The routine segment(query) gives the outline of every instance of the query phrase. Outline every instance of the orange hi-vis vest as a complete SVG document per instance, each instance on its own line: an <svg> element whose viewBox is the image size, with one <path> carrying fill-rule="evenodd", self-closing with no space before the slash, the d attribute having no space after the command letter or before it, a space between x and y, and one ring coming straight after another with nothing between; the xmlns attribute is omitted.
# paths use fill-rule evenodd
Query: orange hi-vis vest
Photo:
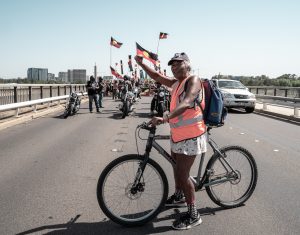
<svg viewBox="0 0 300 235"><path fill-rule="evenodd" d="M199 136L206 132L206 127L203 119L203 115L201 109L198 105L193 105L193 107L187 109L180 115L176 117L169 120L171 131L171 135L173 142L179 142L188 139L194 138ZM177 81L172 87L171 99L170 108L170 113L178 106L180 102L184 99L185 95L184 87L186 82L189 77L180 83ZM204 107L204 97L201 102L201 106Z"/></svg>

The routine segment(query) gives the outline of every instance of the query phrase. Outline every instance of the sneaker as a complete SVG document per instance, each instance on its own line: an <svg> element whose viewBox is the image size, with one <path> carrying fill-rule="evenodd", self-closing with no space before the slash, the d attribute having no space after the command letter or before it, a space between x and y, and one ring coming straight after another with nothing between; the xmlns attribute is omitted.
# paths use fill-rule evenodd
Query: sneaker
<svg viewBox="0 0 300 235"><path fill-rule="evenodd" d="M176 230L187 230L191 228L201 224L202 222L199 212L196 218L190 217L192 216L188 213L186 213L177 220L173 222L173 223L172 227Z"/></svg>
<svg viewBox="0 0 300 235"><path fill-rule="evenodd" d="M174 194L173 195L169 197L166 201L165 206L186 206L186 203L185 198L182 194L180 197L180 195L178 196Z"/></svg>
<svg viewBox="0 0 300 235"><path fill-rule="evenodd" d="M97 110L97 113L100 113L100 110Z"/></svg>
<svg viewBox="0 0 300 235"><path fill-rule="evenodd" d="M90 110L90 114L91 113L94 111Z"/></svg>

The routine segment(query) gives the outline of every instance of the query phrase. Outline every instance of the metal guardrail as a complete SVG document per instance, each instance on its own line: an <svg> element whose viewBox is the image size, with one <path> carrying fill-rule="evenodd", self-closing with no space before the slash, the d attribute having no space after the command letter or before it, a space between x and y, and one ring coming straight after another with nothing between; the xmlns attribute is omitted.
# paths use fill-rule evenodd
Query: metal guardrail
<svg viewBox="0 0 300 235"><path fill-rule="evenodd" d="M293 103L293 106L292 106L294 110L294 116L298 118L300 115L298 103L300 103L300 98L294 98L284 97L276 96L260 95L256 95L256 98L261 99L263 104L263 110L267 110L268 109L268 105L275 105L274 103L270 103L270 100L275 100L287 102Z"/></svg>
<svg viewBox="0 0 300 235"><path fill-rule="evenodd" d="M277 97L277 96L295 98L300 98L300 87L284 87L266 86L247 86L247 87L249 90L251 92L258 95L267 95Z"/></svg>
<svg viewBox="0 0 300 235"><path fill-rule="evenodd" d="M270 99L275 100L286 101L295 103L299 103L300 102L300 98L293 98L278 96L261 95L260 95L256 95L256 98L265 99Z"/></svg>
<svg viewBox="0 0 300 235"><path fill-rule="evenodd" d="M21 102L34 100L52 97L64 95L71 93L71 91L86 91L86 84L17 84L11 83L13 84L0 84L0 105L2 105Z"/></svg>
<svg viewBox="0 0 300 235"><path fill-rule="evenodd" d="M63 95L65 96L60 96L48 98L34 100L32 101L28 101L16 103L8 104L4 105L0 105L0 112L8 111L12 110L16 110L15 116L17 117L19 114L19 109L22 108L26 107L33 106L33 112L37 112L37 105L47 103L48 105L48 107L50 107L50 103L54 101L59 101L59 105L61 100L65 100L69 98L69 95ZM77 93L78 96L84 95L88 94L86 92L84 93Z"/></svg>

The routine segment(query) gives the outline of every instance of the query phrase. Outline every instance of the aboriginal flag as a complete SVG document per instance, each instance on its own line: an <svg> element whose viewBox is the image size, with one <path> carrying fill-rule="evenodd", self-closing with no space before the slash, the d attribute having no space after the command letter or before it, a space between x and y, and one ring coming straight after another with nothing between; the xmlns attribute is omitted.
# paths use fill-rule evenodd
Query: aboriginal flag
<svg viewBox="0 0 300 235"><path fill-rule="evenodd" d="M111 67L110 66L111 72L114 76L118 78L123 79L123 77L117 72L116 71L116 70Z"/></svg>
<svg viewBox="0 0 300 235"><path fill-rule="evenodd" d="M167 39L168 33L166 33L160 32L159 37L159 39Z"/></svg>
<svg viewBox="0 0 300 235"><path fill-rule="evenodd" d="M114 46L115 47L120 48L121 47L123 43L121 43L117 41L113 38L111 36L111 40L110 45Z"/></svg>
<svg viewBox="0 0 300 235"><path fill-rule="evenodd" d="M137 43L136 42L137 55L140 56L141 56L148 60L156 66L157 66L159 62L158 61L158 55L146 50L143 48Z"/></svg>

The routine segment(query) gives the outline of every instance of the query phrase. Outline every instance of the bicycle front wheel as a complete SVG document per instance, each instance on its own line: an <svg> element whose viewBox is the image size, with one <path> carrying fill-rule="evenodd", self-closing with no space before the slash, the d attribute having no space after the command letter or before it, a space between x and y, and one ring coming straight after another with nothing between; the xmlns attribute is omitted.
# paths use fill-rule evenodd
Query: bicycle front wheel
<svg viewBox="0 0 300 235"><path fill-rule="evenodd" d="M99 178L97 188L97 197L100 207L107 217L109 217L112 221L125 226L140 226L150 221L160 212L164 205L168 195L168 185L167 178L161 167L156 162L149 158L141 178L136 187L132 187L140 171L140 165L143 160L141 156L134 154L130 154L118 158L113 161L104 169Z"/></svg>
<svg viewBox="0 0 300 235"><path fill-rule="evenodd" d="M206 186L206 190L210 199L218 205L227 208L232 208L237 207L245 203L250 197L254 191L257 183L257 168L256 163L251 153L245 149L239 146L229 146L220 149L221 153L223 154L224 158L221 157L218 153L214 154L208 163L209 176L208 179L208 186Z"/></svg>

